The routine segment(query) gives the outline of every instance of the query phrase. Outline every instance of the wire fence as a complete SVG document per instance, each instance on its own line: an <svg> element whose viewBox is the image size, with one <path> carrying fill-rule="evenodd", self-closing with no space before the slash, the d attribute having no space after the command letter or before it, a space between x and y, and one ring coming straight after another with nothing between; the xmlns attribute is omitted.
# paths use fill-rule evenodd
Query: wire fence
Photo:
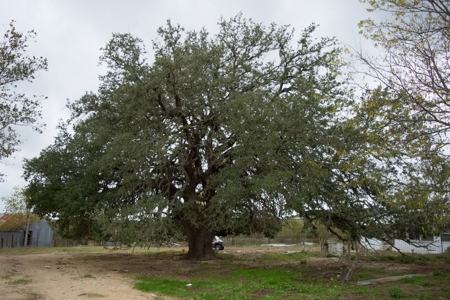
<svg viewBox="0 0 450 300"><path fill-rule="evenodd" d="M252 234L254 235L246 236L241 235L235 236L231 236L221 237L226 245L231 246L258 246L264 244L296 244L311 243L318 244L320 243L319 238L307 238L302 236L296 235L278 235L273 238L268 238L261 234ZM104 246L109 244L104 241L80 240L70 239L66 239L59 237L54 237L53 244L56 247L73 247L82 245L93 246ZM188 241L178 241L181 243L185 243Z"/></svg>
<svg viewBox="0 0 450 300"><path fill-rule="evenodd" d="M229 236L224 238L225 243L230 246L253 246L265 244L295 244L312 243L319 244L319 238L306 238L301 236L295 235L278 235L271 239L263 236L265 235L259 235L255 234L250 236Z"/></svg>

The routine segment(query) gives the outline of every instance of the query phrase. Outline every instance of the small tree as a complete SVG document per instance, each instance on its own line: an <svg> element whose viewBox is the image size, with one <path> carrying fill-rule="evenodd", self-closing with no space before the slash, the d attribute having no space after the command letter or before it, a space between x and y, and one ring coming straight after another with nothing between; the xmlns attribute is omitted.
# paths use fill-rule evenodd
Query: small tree
<svg viewBox="0 0 450 300"><path fill-rule="evenodd" d="M357 71L375 79L378 87L366 86L355 112L355 126L364 133L372 146L365 156L377 161L378 165L385 165L386 172L379 175L378 182L385 181L390 188L382 193L378 193L379 200L389 209L387 214L376 211L383 223L393 223L385 236L403 238L409 233L427 235L438 234L440 230L448 230L450 225L449 211L450 171L450 162L448 155L450 124L450 6L448 1L434 0L417 1L413 0L391 0L387 1L375 0L360 1L371 4L370 12L380 11L386 13L387 19L379 22L369 19L360 22L361 34L374 42L379 54L375 57L360 51L356 54L362 64Z"/></svg>
<svg viewBox="0 0 450 300"><path fill-rule="evenodd" d="M392 0L388 1L374 0L364 0L371 5L370 12L381 11L390 14L386 21L376 22L371 19L364 20L359 23L363 36L373 41L375 46L380 50L380 55L373 57L362 52L357 53L360 60L367 68L358 70L376 79L391 96L380 102L380 97L371 97L374 109L379 109L389 118L403 124L405 132L404 140L414 140L423 135L430 135L438 142L449 143L448 134L450 130L450 59L450 2L440 0L426 0L422 1L410 0Z"/></svg>
<svg viewBox="0 0 450 300"><path fill-rule="evenodd" d="M21 230L25 229L26 235L24 236L28 236L28 232L29 222L35 219L31 214L31 208L27 199L25 195L25 188L16 186L12 195L8 197L2 197L1 199L5 204L5 213L12 215L0 226L0 231L12 231ZM23 246L27 247L27 240L25 237ZM23 228L25 223L27 227Z"/></svg>
<svg viewBox="0 0 450 300"><path fill-rule="evenodd" d="M37 72L41 70L47 70L47 60L42 57L30 57L26 55L27 45L35 39L36 34L33 30L23 33L17 31L12 20L8 28L3 36L3 41L0 42L0 161L5 158L9 157L13 152L17 151L17 147L20 142L18 134L14 128L16 126L32 126L32 128L40 132L41 124L36 123L41 116L40 103L43 97L39 96L29 97L23 93L16 93L17 84L24 81L32 82ZM0 173L0 179L3 174Z"/></svg>
<svg viewBox="0 0 450 300"><path fill-rule="evenodd" d="M12 195L10 196L5 196L0 199L5 203L5 212L9 214L23 214L21 215L27 214L28 209L28 205L26 200L26 196L24 195L25 189L26 188L22 187L16 186Z"/></svg>

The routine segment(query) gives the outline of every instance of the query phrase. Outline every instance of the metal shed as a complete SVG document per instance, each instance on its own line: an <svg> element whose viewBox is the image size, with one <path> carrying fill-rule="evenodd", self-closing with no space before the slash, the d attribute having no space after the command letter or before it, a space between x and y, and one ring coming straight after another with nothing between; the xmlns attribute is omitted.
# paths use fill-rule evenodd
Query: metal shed
<svg viewBox="0 0 450 300"><path fill-rule="evenodd" d="M26 231L26 215L5 214L0 217L0 248L11 248L23 246L26 240L27 246L38 247L49 247L53 246L53 231L48 222L44 219L40 219L36 216L34 214L30 220L30 222L27 239L25 239Z"/></svg>

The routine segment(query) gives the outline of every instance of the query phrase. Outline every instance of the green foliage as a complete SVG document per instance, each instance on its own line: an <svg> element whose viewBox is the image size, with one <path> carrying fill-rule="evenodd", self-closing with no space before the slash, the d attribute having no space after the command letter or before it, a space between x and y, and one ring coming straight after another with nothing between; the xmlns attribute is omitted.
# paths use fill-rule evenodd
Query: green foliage
<svg viewBox="0 0 450 300"><path fill-rule="evenodd" d="M420 112L421 117L433 124L426 133L439 135L439 131L448 129L448 115L446 110L450 93L449 84L450 77L448 56L449 52L450 31L448 27L450 19L449 1L438 1L428 0L422 1L406 0L393 0L387 1L371 0L362 2L368 2L372 7L370 11L383 11L392 15L386 21L376 22L371 19L361 21L359 25L362 33L366 38L371 39L386 55L375 61L366 56L362 57L369 69L369 73L379 79L384 85L397 92L405 93L409 100L406 109L412 112ZM410 119L412 125L414 120Z"/></svg>
<svg viewBox="0 0 450 300"><path fill-rule="evenodd" d="M289 218L283 222L283 225L280 234L283 234L292 236L296 236L300 237L301 235L305 233L304 222L305 221L297 219L291 218Z"/></svg>
<svg viewBox="0 0 450 300"><path fill-rule="evenodd" d="M366 135L372 147L366 155L377 161L378 165L384 166L385 172L377 174L375 178L387 188L376 199L389 207L389 217L394 226L384 235L403 239L407 233L428 236L436 235L450 228L448 205L448 192L450 185L450 163L446 149L449 142L448 136L450 121L448 112L450 92L450 67L448 58L450 54L450 33L448 26L450 19L450 7L448 1L380 0L363 1L372 7L368 11L389 13L389 17L379 22L369 19L360 22L361 34L374 42L380 54L374 57L362 52L355 53L362 65L357 71L375 79L380 86L366 86L360 102L355 109L355 123Z"/></svg>
<svg viewBox="0 0 450 300"><path fill-rule="evenodd" d="M5 212L9 214L17 214L26 215L28 210L28 206L26 197L24 193L25 193L25 188L23 187L16 186L15 185L13 194L11 196L7 196L1 197L1 199L0 200L4 202L5 208Z"/></svg>
<svg viewBox="0 0 450 300"><path fill-rule="evenodd" d="M18 83L25 81L32 82L37 72L43 70L47 70L47 60L42 57L30 57L26 55L26 49L29 43L35 39L36 34L33 30L26 32L19 32L15 29L14 22L12 20L3 36L3 41L0 42L0 160L10 156L13 152L17 151L17 147L20 142L19 137L14 128L16 126L32 126L33 129L40 131L42 124L37 124L37 120L41 117L40 106L41 96L37 96L29 97L22 93L15 92ZM0 172L0 180L2 175Z"/></svg>
<svg viewBox="0 0 450 300"><path fill-rule="evenodd" d="M99 225L99 234L96 239L103 240L107 240L118 243L122 245L147 247L154 246L161 247L164 243L168 246L186 238L176 225L171 218L166 218L161 212L159 217L155 215L154 207L149 201L143 200L131 206L125 207L118 212L110 210L101 211L98 207L94 212L94 221Z"/></svg>
<svg viewBox="0 0 450 300"><path fill-rule="evenodd" d="M21 230L25 229L27 223L28 213L31 213L25 192L25 188L16 186L12 195L8 196L1 197L0 200L4 202L5 206L5 214L9 215L7 219L0 224L0 231L12 231ZM32 214L30 217L30 222L33 222L37 220L37 216Z"/></svg>
<svg viewBox="0 0 450 300"><path fill-rule="evenodd" d="M210 245L214 233L263 233L270 238L282 229L282 217L295 210L311 224L324 223L326 228L340 228L356 236L368 214L365 204L360 202L367 191L359 189L349 192L350 187L358 184L354 173L354 149L360 149L364 140L354 127L346 125L343 111L352 101L339 79L340 51L333 38L323 38L315 42L312 36L316 26L310 24L295 41L293 31L287 26L270 25L266 27L238 15L230 20L219 20L219 34L212 36L205 30L187 31L170 23L158 30L158 38L153 43L154 58L148 63L143 41L129 34L114 34L112 40L104 47L100 62L108 67L97 93L88 93L69 105L73 115L53 144L25 164L25 176L29 182L27 191L38 213L57 216L61 230L68 236L97 236L120 233L119 239L157 240L156 235L166 234L162 229L167 227L171 235L182 230L189 242L189 258L198 259L213 255ZM148 227L135 235L130 234L144 224Z"/></svg>
<svg viewBox="0 0 450 300"><path fill-rule="evenodd" d="M324 241L329 239L336 238L327 228L327 227L320 222L314 222L312 225L310 222L298 219L299 218L289 218L283 221L281 230L278 235L283 235L292 237L299 241L309 239L315 238L319 238L320 241ZM347 236L343 233L337 228L333 228L333 230L342 236Z"/></svg>

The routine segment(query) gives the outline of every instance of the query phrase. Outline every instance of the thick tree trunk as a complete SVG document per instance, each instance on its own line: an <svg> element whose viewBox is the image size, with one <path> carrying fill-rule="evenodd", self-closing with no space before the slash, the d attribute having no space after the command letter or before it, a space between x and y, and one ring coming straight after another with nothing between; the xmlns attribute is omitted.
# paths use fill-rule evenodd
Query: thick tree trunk
<svg viewBox="0 0 450 300"><path fill-rule="evenodd" d="M204 226L196 226L183 222L183 225L188 238L188 244L189 248L188 252L184 257L184 259L191 260L211 260L216 258L212 245L214 234L213 232Z"/></svg>

